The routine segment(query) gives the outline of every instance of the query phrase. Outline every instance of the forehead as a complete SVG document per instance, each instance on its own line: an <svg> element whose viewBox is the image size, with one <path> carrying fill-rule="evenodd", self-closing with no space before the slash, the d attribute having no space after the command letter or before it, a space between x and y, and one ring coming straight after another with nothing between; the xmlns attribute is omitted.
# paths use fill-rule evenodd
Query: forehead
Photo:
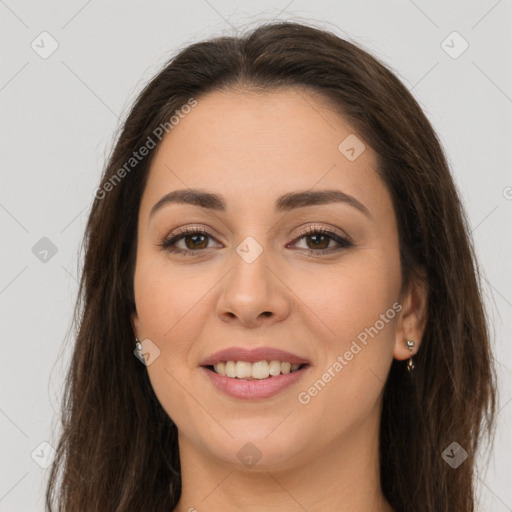
<svg viewBox="0 0 512 512"><path fill-rule="evenodd" d="M251 204L261 207L273 208L275 198L290 191L334 188L355 196L371 210L389 207L389 196L376 171L377 161L376 154L353 129L348 122L320 97L304 89L288 88L264 93L249 91L217 91L199 98L196 104L163 139L152 162L141 208L148 214L151 207L163 195L175 189L199 188L220 193L227 198L228 210L236 211Z"/></svg>

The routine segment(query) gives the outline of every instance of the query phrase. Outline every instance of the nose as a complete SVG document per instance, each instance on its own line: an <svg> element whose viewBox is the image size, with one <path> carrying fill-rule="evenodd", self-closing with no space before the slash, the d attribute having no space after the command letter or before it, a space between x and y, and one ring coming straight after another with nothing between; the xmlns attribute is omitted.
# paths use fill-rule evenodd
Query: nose
<svg viewBox="0 0 512 512"><path fill-rule="evenodd" d="M279 271L278 265L272 263L265 250L254 259L246 257L244 253L233 252L233 264L222 284L221 290L217 304L217 314L224 322L238 323L243 326L252 328L262 325L269 325L284 320L290 313L290 299L292 295L289 288L285 283Z"/></svg>

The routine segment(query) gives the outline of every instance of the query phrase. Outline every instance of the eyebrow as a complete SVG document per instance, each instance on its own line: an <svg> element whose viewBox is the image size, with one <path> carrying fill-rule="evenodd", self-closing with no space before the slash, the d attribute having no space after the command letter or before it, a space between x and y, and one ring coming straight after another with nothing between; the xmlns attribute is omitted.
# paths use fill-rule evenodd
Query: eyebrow
<svg viewBox="0 0 512 512"><path fill-rule="evenodd" d="M345 203L355 208L371 219L372 217L368 209L354 197L341 191L332 189L327 190L290 192L279 197L275 202L275 208L276 212L286 212L294 209L311 206L336 203ZM160 209L165 206L171 204L188 204L216 211L225 212L227 208L225 200L221 195L198 189L183 189L173 191L165 195L153 205L149 215L149 219Z"/></svg>

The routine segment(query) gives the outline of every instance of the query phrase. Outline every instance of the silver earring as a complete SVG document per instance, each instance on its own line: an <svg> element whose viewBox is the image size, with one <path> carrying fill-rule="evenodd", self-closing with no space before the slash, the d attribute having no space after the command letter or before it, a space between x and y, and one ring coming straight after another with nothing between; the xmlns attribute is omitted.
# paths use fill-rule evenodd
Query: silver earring
<svg viewBox="0 0 512 512"><path fill-rule="evenodd" d="M406 346L409 350L411 352L411 356L409 360L408 359L407 368L410 373L415 367L412 356L414 345L415 347L415 342L412 340L407 340L406 342Z"/></svg>
<svg viewBox="0 0 512 512"><path fill-rule="evenodd" d="M135 348L135 354L141 361L143 360L142 351L142 345L136 336L135 339L136 343Z"/></svg>

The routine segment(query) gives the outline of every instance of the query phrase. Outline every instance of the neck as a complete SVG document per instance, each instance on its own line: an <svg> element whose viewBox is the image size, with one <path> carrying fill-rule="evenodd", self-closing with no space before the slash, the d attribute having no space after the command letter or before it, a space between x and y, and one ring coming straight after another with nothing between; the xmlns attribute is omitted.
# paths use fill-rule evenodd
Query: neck
<svg viewBox="0 0 512 512"><path fill-rule="evenodd" d="M257 464L250 469L213 458L188 440L179 431L179 440L182 480L182 494L174 512L200 512L204 510L219 512L227 510L243 510L247 512L267 512L271 509L286 512L305 510L309 512L329 511L346 512L356 510L360 512L394 512L381 492L379 465L378 438L380 413L374 411L363 424L358 424L352 431L326 445L323 451L297 464L277 469L259 468Z"/></svg>

